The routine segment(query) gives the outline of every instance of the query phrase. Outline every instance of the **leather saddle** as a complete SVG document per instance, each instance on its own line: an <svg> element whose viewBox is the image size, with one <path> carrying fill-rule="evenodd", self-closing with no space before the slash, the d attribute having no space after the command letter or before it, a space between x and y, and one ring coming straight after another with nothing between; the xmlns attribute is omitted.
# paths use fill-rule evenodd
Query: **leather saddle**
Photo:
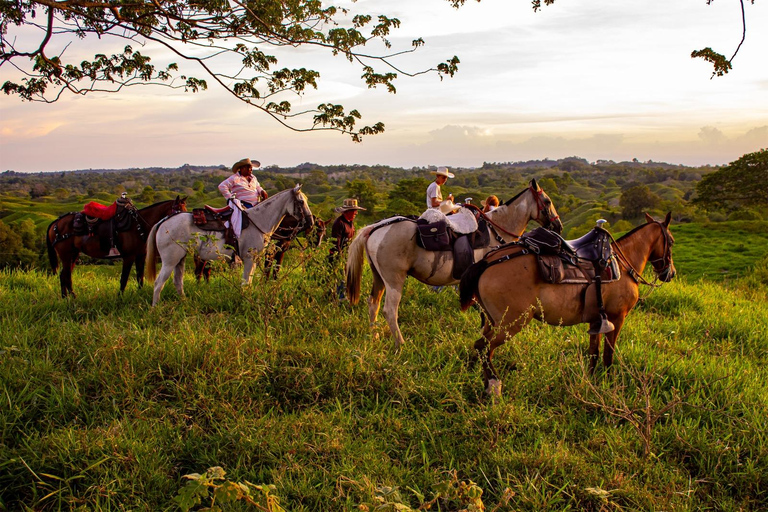
<svg viewBox="0 0 768 512"><path fill-rule="evenodd" d="M602 227L604 220L599 220L594 228L580 238L573 240L565 240L558 234L543 228L538 228L522 236L519 243L525 246L536 255L540 274L544 281L555 284L587 284L581 296L584 303L584 320L590 322L589 334L600 334L612 331L614 326L607 318L602 297L602 283L615 281L620 278L619 268L611 247L611 234ZM586 300L594 285L595 305L590 307L591 300Z"/></svg>
<svg viewBox="0 0 768 512"><path fill-rule="evenodd" d="M485 219L481 218L477 219L477 229L469 233L459 233L453 229L446 220L440 220L436 222L429 222L425 219L421 218L416 221L418 234L417 245L429 251L453 251L453 263L452 276L456 279L460 279L466 269L474 263L474 250L490 246L490 235Z"/></svg>
<svg viewBox="0 0 768 512"><path fill-rule="evenodd" d="M194 224L199 228L206 231L214 231L223 233L225 243L233 248L235 253L239 255L239 246L237 238L234 233L231 222L227 222L231 219L234 210L228 205L221 208L216 208L209 205L204 205L204 208L196 208L192 210ZM242 215L242 229L246 229L249 225L249 219L247 215Z"/></svg>

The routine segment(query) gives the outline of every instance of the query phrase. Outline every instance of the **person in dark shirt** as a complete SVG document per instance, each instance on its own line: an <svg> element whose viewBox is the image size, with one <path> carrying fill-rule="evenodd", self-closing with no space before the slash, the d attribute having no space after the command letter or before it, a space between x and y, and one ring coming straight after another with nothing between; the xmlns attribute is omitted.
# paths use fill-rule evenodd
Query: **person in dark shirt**
<svg viewBox="0 0 768 512"><path fill-rule="evenodd" d="M354 220L360 210L366 210L359 206L357 199L350 198L343 201L343 205L334 209L335 212L340 213L339 217L334 221L331 231L331 239L333 244L330 249L329 260L334 267L338 265L340 259L343 261L343 255L347 246L354 237L355 231ZM345 300L345 283L343 278L337 287L338 299Z"/></svg>

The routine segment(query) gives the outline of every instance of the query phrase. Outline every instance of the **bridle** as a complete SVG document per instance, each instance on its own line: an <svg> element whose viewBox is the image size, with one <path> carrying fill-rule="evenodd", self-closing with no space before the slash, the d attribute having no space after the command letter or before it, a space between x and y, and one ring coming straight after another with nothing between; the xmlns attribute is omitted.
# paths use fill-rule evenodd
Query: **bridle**
<svg viewBox="0 0 768 512"><path fill-rule="evenodd" d="M537 216L534 220L542 224L545 228L550 229L554 222L559 219L559 215L555 215L554 217L550 217L548 213L549 208L547 206L544 201L543 194L544 194L543 190L539 188L538 190L534 189L533 186L529 186L529 189L533 195L537 205ZM541 217L545 217L546 222L542 222Z"/></svg>
<svg viewBox="0 0 768 512"><path fill-rule="evenodd" d="M653 288L660 287L655 283L659 280L666 282L672 265L671 248L672 244L670 239L670 235L665 227L661 222L655 221L654 223L658 225L662 231L664 238L664 249L662 257L652 260L648 260L651 264L654 270L656 277L652 283L647 280L635 269L621 250L615 239L610 235L616 253L630 276L639 284L644 284ZM660 261L664 262L664 267L659 270L656 264Z"/></svg>
<svg viewBox="0 0 768 512"><path fill-rule="evenodd" d="M661 229L664 236L664 248L662 257L654 260L649 260L653 267L658 279L659 279L665 282L668 280L672 264L671 249L672 243L668 231L660 222L656 222ZM664 265L659 271L657 268L657 262L661 261Z"/></svg>

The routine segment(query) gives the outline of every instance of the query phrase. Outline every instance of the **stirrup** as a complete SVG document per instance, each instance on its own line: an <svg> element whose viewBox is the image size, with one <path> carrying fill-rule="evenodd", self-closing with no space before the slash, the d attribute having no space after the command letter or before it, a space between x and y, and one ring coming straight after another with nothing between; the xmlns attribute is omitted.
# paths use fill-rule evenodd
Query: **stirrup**
<svg viewBox="0 0 768 512"><path fill-rule="evenodd" d="M614 324L608 320L604 317L601 317L600 321L595 321L590 323L590 328L588 334L592 335L603 334L613 331L615 328Z"/></svg>
<svg viewBox="0 0 768 512"><path fill-rule="evenodd" d="M113 246L109 251L107 257L119 257L122 255L121 254L117 248Z"/></svg>

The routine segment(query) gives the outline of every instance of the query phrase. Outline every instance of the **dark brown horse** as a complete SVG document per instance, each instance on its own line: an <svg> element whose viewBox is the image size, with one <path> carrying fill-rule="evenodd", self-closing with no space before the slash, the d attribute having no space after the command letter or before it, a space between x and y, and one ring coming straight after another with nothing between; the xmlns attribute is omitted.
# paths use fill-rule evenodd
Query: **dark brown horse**
<svg viewBox="0 0 768 512"><path fill-rule="evenodd" d="M76 234L74 223L76 212L64 214L50 224L47 230L46 241L49 259L53 273L57 272L60 258L62 266L60 277L62 298L70 294L74 295L71 274L80 253L96 258L110 258L109 253L113 243L118 250L123 261L119 292L123 292L127 284L131 268L135 262L138 286L143 287L147 236L154 225L162 219L175 213L186 211L186 197L182 198L178 196L174 199L160 202L138 210L127 208L120 214L130 216L124 220L128 226L126 230L120 230L115 235L112 220L102 221L93 234Z"/></svg>
<svg viewBox="0 0 768 512"><path fill-rule="evenodd" d="M494 397L501 394L501 382L491 360L495 349L517 333L534 318L552 325L573 325L584 323L582 293L585 285L575 284L549 284L542 281L533 253L511 258L501 257L496 251L466 270L460 284L461 309L466 310L475 298L485 312L487 319L484 324L483 337L475 341L475 347L482 364L486 391ZM635 228L612 244L612 249L622 268L621 279L602 285L603 299L608 318L614 325L614 330L605 334L603 361L606 367L611 366L617 340L627 315L637 302L639 283L650 284L641 277L646 264L650 262L659 280L669 282L676 274L672 258L673 238L668 229L672 214L668 214L662 223L647 215L647 223ZM589 355L591 372L595 368L599 351L600 334L590 335Z"/></svg>
<svg viewBox="0 0 768 512"><path fill-rule="evenodd" d="M265 264L264 269L267 276L276 279L282 264L285 254L289 250L292 243L301 233L305 233L308 246L319 247L326 233L327 225L330 221L324 221L317 217L314 218L314 225L301 224L293 216L286 216L272 235L270 239L276 243L276 250L265 252ZM194 260L195 266L194 274L197 281L204 277L206 283L210 279L211 265L207 262L195 256Z"/></svg>

